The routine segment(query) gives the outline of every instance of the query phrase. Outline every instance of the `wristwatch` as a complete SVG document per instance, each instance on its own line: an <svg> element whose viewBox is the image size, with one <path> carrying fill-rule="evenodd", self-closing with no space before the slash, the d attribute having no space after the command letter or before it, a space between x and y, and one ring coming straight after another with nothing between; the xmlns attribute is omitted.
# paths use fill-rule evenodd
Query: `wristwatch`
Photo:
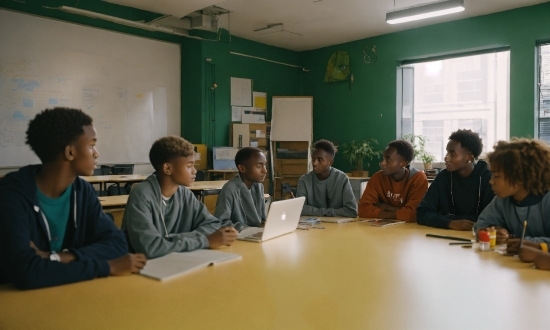
<svg viewBox="0 0 550 330"><path fill-rule="evenodd" d="M60 256L55 251L51 252L51 253L49 257L51 261L55 261L60 262L61 260Z"/></svg>

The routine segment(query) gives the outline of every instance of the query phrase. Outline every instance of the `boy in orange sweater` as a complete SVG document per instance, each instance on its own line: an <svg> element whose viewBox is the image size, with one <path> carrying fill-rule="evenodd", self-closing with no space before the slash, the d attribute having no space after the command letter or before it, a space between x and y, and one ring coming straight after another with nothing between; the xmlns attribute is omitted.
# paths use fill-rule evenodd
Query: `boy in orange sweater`
<svg viewBox="0 0 550 330"><path fill-rule="evenodd" d="M404 140L396 140L389 143L384 152L382 161L380 163L381 170L372 176L361 198L358 211L359 217L391 219L403 220L407 222L416 222L416 210L428 189L428 182L424 173L410 167L409 165L413 158L414 150L411 144Z"/></svg>

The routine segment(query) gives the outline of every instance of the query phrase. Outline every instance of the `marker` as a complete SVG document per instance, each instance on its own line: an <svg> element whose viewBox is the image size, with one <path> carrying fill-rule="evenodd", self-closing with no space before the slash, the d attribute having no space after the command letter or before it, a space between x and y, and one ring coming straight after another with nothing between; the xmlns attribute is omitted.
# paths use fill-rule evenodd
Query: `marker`
<svg viewBox="0 0 550 330"><path fill-rule="evenodd" d="M525 219L524 221L522 235L520 241L519 247L520 247L521 249L522 245L524 238L526 232L527 222Z"/></svg>
<svg viewBox="0 0 550 330"><path fill-rule="evenodd" d="M449 245L471 245L474 243L470 242L453 242L449 243Z"/></svg>
<svg viewBox="0 0 550 330"><path fill-rule="evenodd" d="M464 238L450 236L440 235L430 234L426 234L426 237L430 237L437 238L454 240L466 242L475 242L475 240L468 239Z"/></svg>

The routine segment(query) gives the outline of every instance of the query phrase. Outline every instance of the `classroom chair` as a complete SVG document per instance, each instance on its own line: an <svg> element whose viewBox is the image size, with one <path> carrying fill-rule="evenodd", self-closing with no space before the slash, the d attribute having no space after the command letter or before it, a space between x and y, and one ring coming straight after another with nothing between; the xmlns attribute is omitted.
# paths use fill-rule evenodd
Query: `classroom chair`
<svg viewBox="0 0 550 330"><path fill-rule="evenodd" d="M134 164L115 164L112 169L113 169L112 173L115 175L130 175L134 173Z"/></svg>
<svg viewBox="0 0 550 330"><path fill-rule="evenodd" d="M281 186L281 199L287 199L292 198L296 196L297 188L291 186L290 183L282 183Z"/></svg>

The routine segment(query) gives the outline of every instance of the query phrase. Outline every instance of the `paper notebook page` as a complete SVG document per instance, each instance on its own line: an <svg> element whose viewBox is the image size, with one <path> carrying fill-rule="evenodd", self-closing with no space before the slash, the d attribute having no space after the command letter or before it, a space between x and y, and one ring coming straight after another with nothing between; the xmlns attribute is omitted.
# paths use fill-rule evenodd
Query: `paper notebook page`
<svg viewBox="0 0 550 330"><path fill-rule="evenodd" d="M239 259L242 257L237 254L215 251L211 250L202 249L191 252L171 253L165 256L147 261L146 267L139 274L163 281L182 275L199 268L204 268L212 264L234 259Z"/></svg>

